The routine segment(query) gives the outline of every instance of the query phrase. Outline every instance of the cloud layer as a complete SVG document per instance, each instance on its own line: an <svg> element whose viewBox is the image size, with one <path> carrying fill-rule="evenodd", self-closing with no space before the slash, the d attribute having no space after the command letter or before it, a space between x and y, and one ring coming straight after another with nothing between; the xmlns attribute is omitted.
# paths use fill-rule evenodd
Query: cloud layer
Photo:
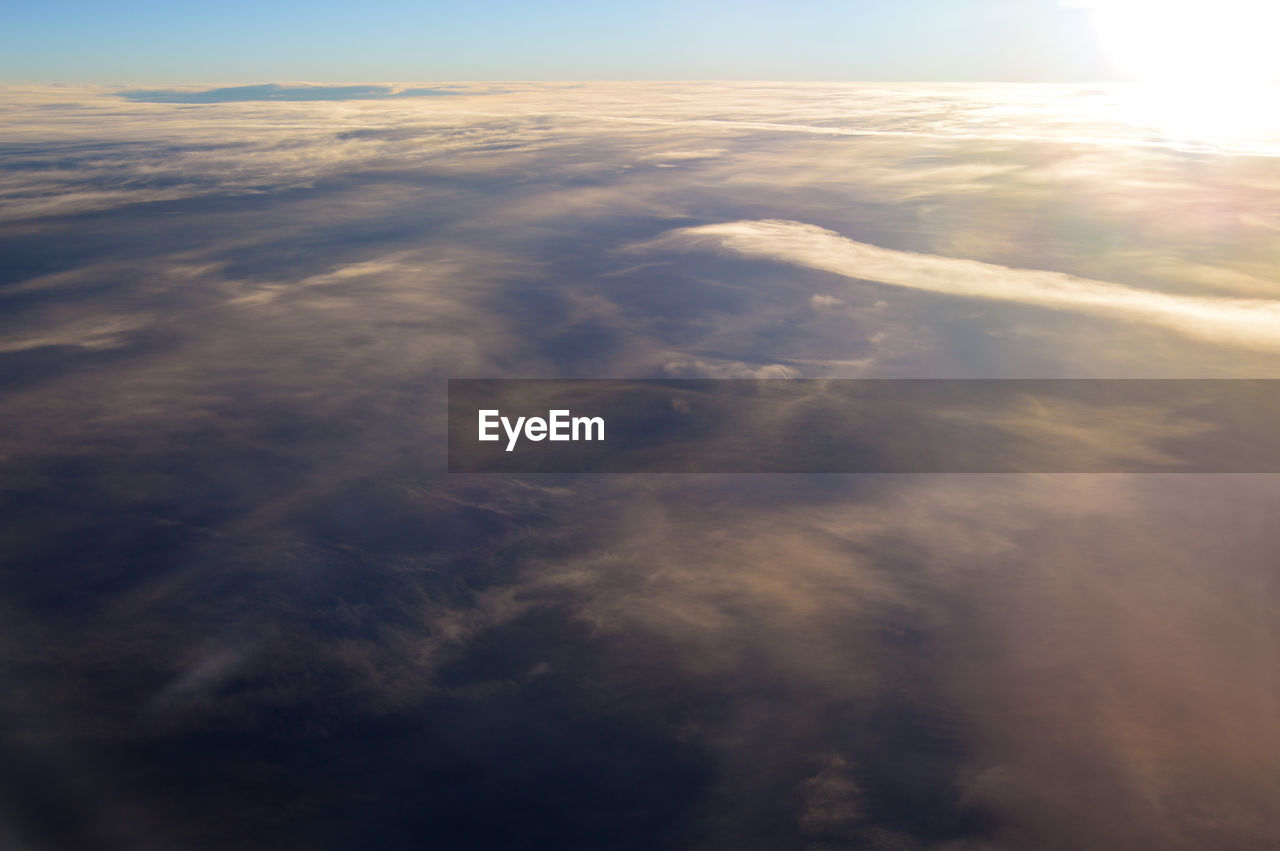
<svg viewBox="0 0 1280 851"><path fill-rule="evenodd" d="M1280 378L1274 316L1280 293L1280 159L1230 141L1190 145L1124 116L1116 89L742 84L460 85L450 97L389 97L416 86L315 92L202 90L181 103L138 100L111 89L5 88L0 115L0 579L0 845L18 848L418 848L426 836L442 847L640 849L1240 849L1277 846L1277 484L1270 476L801 476L469 477L444 474L447 377ZM1119 411L1108 441L1079 451L1140 453L1195 426L1137 405ZM979 423L1087 437L1094 410L966 411ZM779 409L751 427L788 422Z"/></svg>

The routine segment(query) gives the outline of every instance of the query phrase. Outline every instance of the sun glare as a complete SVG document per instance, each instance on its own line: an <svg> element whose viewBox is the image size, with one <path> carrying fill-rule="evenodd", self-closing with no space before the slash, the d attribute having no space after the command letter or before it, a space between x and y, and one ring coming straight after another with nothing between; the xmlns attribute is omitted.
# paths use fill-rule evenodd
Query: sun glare
<svg viewBox="0 0 1280 851"><path fill-rule="evenodd" d="M1170 136L1187 140L1226 141L1253 139L1273 141L1280 128L1280 118L1275 107L1280 81L1280 0L1064 0L1062 5L1088 9L1097 42L1123 77L1142 84L1141 95L1133 99L1131 118L1158 127Z"/></svg>
<svg viewBox="0 0 1280 851"><path fill-rule="evenodd" d="M1280 72L1280 52L1276 48L1277 29L1280 25L1280 5L1273 0L1085 0L1071 5L1088 7L1099 42L1122 72L1137 80L1149 82L1194 81L1235 82L1273 78Z"/></svg>

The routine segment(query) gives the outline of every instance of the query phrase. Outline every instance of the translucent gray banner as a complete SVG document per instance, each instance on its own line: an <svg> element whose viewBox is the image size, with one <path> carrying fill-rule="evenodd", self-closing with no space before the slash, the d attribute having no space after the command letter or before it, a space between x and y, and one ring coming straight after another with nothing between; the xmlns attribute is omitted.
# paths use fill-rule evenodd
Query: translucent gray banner
<svg viewBox="0 0 1280 851"><path fill-rule="evenodd" d="M449 471L453 473L928 473L1280 472L1280 380L1145 379L971 380L800 379L796 380L605 380L457 379L449 381Z"/></svg>

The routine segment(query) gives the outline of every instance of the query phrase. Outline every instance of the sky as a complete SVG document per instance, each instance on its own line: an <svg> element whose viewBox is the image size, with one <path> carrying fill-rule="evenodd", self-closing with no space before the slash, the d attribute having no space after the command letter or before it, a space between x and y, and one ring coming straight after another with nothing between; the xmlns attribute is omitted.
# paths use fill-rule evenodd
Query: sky
<svg viewBox="0 0 1280 851"><path fill-rule="evenodd" d="M321 0L266 3L231 0L215 4L153 1L110 3L95 0L10 3L0 35L0 83L137 84L471 80L845 80L1068 81L1108 78L1112 70L1094 44L1085 9L1065 7L1056 0L790 0L697 0L603 3L574 0L532 3L501 0L448 3L395 0L373 4Z"/></svg>

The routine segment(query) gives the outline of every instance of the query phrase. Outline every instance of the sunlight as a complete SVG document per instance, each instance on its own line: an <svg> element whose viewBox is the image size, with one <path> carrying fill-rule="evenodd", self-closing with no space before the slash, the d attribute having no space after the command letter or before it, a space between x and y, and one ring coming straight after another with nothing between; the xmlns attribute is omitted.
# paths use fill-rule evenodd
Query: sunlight
<svg viewBox="0 0 1280 851"><path fill-rule="evenodd" d="M1274 43L1280 28L1280 4L1272 0L1063 0L1063 6L1087 9L1098 43L1122 76L1144 85L1125 107L1131 119L1156 128L1170 137L1191 141L1233 141L1271 137L1280 130L1280 119L1273 108L1280 82L1280 52Z"/></svg>
<svg viewBox="0 0 1280 851"><path fill-rule="evenodd" d="M1275 48L1275 39L1280 20L1280 5L1271 0L1077 0L1066 5L1088 8L1100 44L1123 74L1143 82L1237 82L1274 78L1280 71L1280 53Z"/></svg>

